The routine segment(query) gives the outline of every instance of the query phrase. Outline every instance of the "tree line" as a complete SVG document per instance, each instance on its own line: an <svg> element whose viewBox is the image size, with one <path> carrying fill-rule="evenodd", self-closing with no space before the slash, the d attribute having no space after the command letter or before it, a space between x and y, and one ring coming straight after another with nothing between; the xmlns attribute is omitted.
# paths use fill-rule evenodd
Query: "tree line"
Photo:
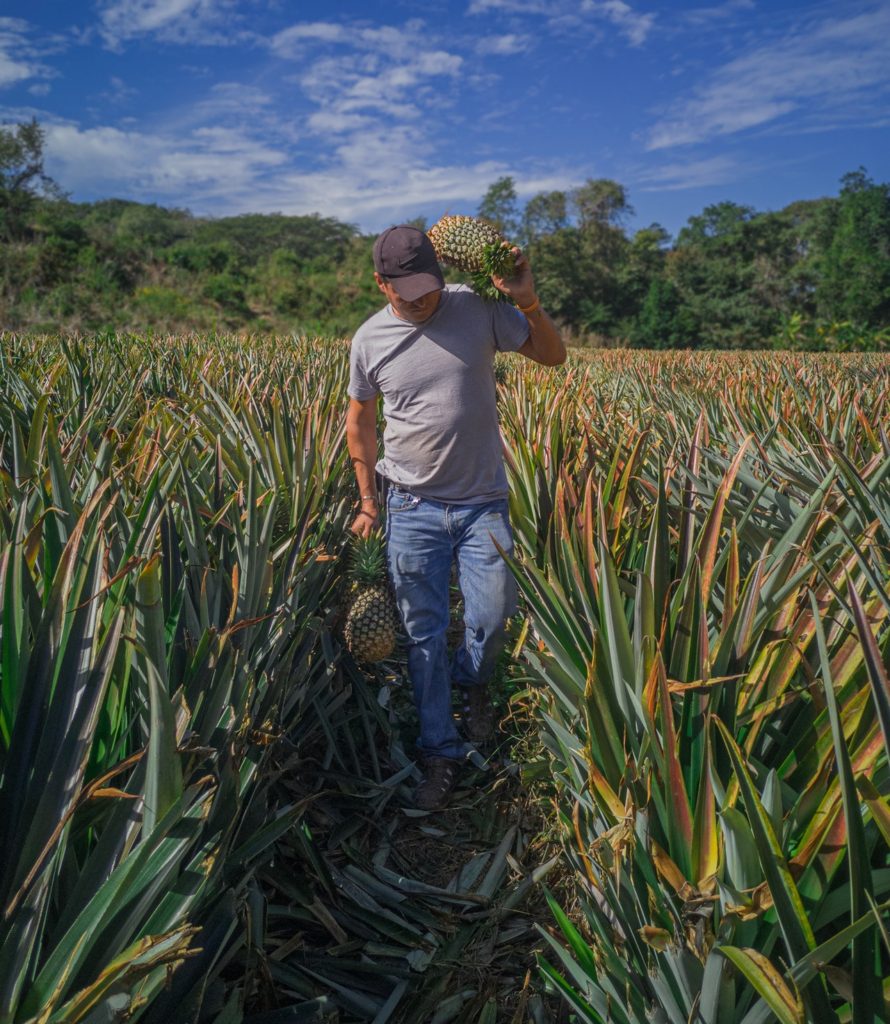
<svg viewBox="0 0 890 1024"><path fill-rule="evenodd" d="M545 191L520 204L515 179L505 176L492 183L476 210L529 252L544 305L577 342L648 347L779 347L857 349L886 347L890 324L890 185L874 182L862 167L843 176L837 196L795 202L776 212L763 212L729 201L708 206L673 237L659 224L628 231L633 212L625 187L610 179L591 179L571 191ZM44 135L38 122L0 127L0 325L13 330L243 330L348 335L381 304L370 269L373 238L332 217L247 214L216 219L196 217L187 211L118 199L73 203L43 171Z"/></svg>

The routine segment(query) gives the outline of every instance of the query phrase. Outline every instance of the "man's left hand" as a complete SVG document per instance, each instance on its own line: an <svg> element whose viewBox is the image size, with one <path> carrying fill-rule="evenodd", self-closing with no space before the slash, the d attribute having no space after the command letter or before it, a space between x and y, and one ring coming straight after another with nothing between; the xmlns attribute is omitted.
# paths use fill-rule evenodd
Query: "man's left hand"
<svg viewBox="0 0 890 1024"><path fill-rule="evenodd" d="M513 275L508 278L492 275L492 281L499 290L510 298L519 306L526 307L532 305L536 298L535 284L530 265L527 258L518 247L513 246L512 251L515 257L515 267Z"/></svg>

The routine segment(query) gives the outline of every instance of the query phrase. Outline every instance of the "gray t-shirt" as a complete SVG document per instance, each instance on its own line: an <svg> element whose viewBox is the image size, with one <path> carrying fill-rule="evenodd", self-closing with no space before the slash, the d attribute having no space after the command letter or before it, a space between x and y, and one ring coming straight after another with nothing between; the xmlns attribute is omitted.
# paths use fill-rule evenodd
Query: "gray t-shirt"
<svg viewBox="0 0 890 1024"><path fill-rule="evenodd" d="M351 346L349 396L361 401L383 394L385 419L384 456L377 464L378 471L389 480L419 496L450 503L480 504L508 494L496 409L496 393L493 363L495 351L515 351L523 345L529 334L527 319L508 303L484 301L465 285L448 285L433 316L415 325L397 317L389 305L368 319L355 334Z"/></svg>

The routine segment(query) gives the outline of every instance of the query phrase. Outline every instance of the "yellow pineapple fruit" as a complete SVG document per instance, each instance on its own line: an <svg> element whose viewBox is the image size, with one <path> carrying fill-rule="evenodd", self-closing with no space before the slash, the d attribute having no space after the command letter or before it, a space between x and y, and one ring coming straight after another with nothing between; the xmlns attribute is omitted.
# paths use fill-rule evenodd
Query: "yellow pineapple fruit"
<svg viewBox="0 0 890 1024"><path fill-rule="evenodd" d="M490 223L481 219L462 215L446 215L430 228L428 233L440 262L471 274L473 289L484 298L495 300L505 300L506 296L495 287L491 280L492 275L508 278L512 275L515 265L515 259L510 245Z"/></svg>
<svg viewBox="0 0 890 1024"><path fill-rule="evenodd" d="M352 543L349 574L352 580L351 592L343 626L343 637L347 648L356 660L362 663L374 663L389 657L395 649L399 618L391 586L386 574L386 563L383 536L376 530L367 538L356 536Z"/></svg>

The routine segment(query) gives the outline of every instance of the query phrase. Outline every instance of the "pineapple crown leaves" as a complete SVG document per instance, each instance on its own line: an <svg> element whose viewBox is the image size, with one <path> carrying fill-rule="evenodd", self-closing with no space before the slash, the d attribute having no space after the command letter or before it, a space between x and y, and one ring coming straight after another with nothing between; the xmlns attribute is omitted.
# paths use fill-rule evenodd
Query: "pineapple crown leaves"
<svg viewBox="0 0 890 1024"><path fill-rule="evenodd" d="M480 218L458 215L445 215L428 232L439 260L446 265L453 266L470 274L473 289L482 297L491 300L506 301L507 297L495 287L491 280L492 276L511 277L515 264L515 258L510 245L491 223Z"/></svg>
<svg viewBox="0 0 890 1024"><path fill-rule="evenodd" d="M368 537L353 534L349 547L349 576L353 581L367 585L386 581L386 562L385 539L382 531L378 529L371 532Z"/></svg>

